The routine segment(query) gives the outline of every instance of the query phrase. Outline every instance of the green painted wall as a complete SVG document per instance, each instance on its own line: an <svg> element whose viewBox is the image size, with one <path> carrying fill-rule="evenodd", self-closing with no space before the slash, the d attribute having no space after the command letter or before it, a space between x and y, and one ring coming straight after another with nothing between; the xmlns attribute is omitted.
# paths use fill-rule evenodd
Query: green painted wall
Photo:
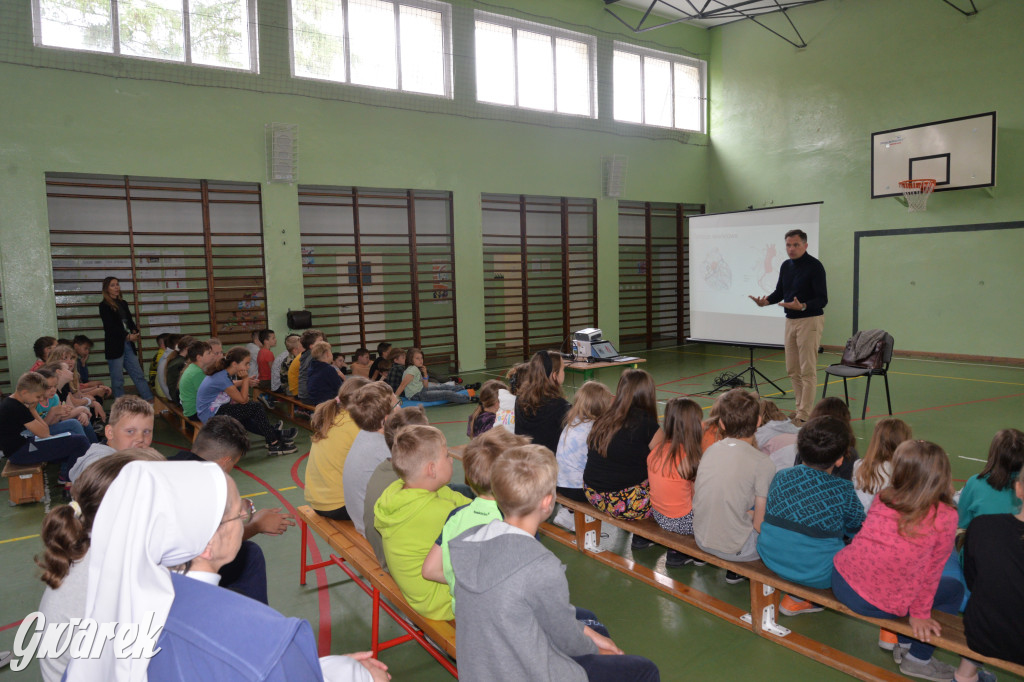
<svg viewBox="0 0 1024 682"><path fill-rule="evenodd" d="M1024 221L1024 46L1019 37L1024 21L1024 3L1013 0L976 0L981 13L967 19L946 4L927 0L829 0L790 13L810 46L798 50L748 21L712 30L709 212L823 200L820 252L829 274L829 303L824 343L841 345L852 332L853 251L855 231ZM894 334L898 349L1024 358L1024 340L1018 314L1021 289L1020 260L1024 250L1024 229L1005 233L975 232L953 236L867 238L861 271L860 328L884 328ZM870 200L869 144L871 132L991 111L998 112L997 188L938 193L930 198L927 213L910 213L893 198ZM782 30L784 19L775 15L767 23Z"/></svg>
<svg viewBox="0 0 1024 682"><path fill-rule="evenodd" d="M264 124L274 121L299 125L299 180L304 184L453 190L460 357L464 370L484 366L480 193L485 192L600 197L602 157L621 153L629 158L626 199L702 203L708 194L706 137L640 129L611 122L610 57L613 39L634 40L597 2L523 0L507 11L463 0L454 3L455 101L445 101L289 78L286 2L260 0L260 75L33 48L29 3L0 2L0 208L0 269L12 368L31 365L31 340L57 329L50 270L44 178L46 171L259 182L265 179ZM589 32L598 37L600 117L595 121L485 107L473 102L472 9L476 7ZM283 330L285 311L303 306L295 187L263 184L263 203L270 325ZM609 338L617 339L617 201L599 201L600 323ZM690 26L659 30L651 46L708 56L710 33Z"/></svg>

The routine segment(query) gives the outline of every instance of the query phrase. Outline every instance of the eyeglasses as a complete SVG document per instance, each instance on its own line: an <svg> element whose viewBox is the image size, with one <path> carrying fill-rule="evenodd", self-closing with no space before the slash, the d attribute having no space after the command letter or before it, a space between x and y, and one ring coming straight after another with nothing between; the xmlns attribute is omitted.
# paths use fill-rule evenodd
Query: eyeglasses
<svg viewBox="0 0 1024 682"><path fill-rule="evenodd" d="M223 520L220 525L236 520L242 520L243 524L244 525L250 522L256 510L253 502L247 498L242 498L242 503L243 511L237 516Z"/></svg>

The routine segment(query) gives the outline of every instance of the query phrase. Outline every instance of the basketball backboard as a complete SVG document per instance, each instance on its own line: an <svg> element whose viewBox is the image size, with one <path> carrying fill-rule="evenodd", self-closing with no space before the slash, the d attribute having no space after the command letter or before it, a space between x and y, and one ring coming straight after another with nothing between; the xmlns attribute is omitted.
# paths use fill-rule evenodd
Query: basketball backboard
<svg viewBox="0 0 1024 682"><path fill-rule="evenodd" d="M987 113L877 132L871 135L871 198L901 196L899 180L930 178L936 180L935 191L995 186L996 112Z"/></svg>

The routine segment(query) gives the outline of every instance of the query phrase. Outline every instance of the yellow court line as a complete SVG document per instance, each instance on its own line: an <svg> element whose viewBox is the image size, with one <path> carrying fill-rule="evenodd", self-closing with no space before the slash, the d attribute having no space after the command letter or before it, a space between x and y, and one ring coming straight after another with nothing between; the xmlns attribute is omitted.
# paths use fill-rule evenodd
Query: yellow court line
<svg viewBox="0 0 1024 682"><path fill-rule="evenodd" d="M901 375L954 380L985 383L990 383L1017 386L1024 386L1024 383L999 381L958 377L954 377L938 375L912 373L891 371L888 373Z"/></svg>
<svg viewBox="0 0 1024 682"><path fill-rule="evenodd" d="M0 544L2 544L31 539L40 537L39 533L34 535L32 535L14 538L9 539L5 540L0 540Z"/></svg>
<svg viewBox="0 0 1024 682"><path fill-rule="evenodd" d="M249 494L239 496L245 498L249 498L253 497L267 494L266 490L260 492L253 493Z"/></svg>
<svg viewBox="0 0 1024 682"><path fill-rule="evenodd" d="M297 489L297 486L289 486L287 487L279 488L278 491L285 491L295 489Z"/></svg>

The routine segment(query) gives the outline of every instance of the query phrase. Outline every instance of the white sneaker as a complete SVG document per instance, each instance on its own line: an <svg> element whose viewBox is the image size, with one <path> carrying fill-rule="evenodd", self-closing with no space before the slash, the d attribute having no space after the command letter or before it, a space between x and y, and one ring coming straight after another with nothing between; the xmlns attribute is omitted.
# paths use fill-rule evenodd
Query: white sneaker
<svg viewBox="0 0 1024 682"><path fill-rule="evenodd" d="M555 516L553 520L554 524L572 532L575 532L574 512L566 507L562 507Z"/></svg>

